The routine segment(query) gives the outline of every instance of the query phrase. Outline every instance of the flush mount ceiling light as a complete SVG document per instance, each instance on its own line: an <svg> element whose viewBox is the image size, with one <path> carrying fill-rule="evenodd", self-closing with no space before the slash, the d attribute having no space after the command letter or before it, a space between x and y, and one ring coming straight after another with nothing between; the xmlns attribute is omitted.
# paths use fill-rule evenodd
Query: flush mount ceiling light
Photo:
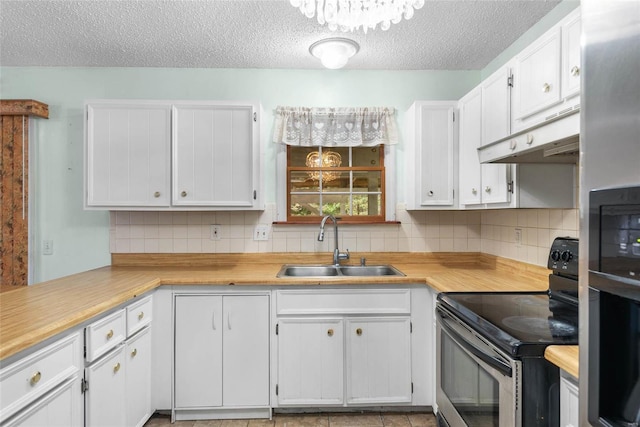
<svg viewBox="0 0 640 427"><path fill-rule="evenodd" d="M309 51L313 56L321 60L321 62L327 69L338 69L344 67L350 58L358 52L359 46L355 41L344 38L329 38L315 42L310 46Z"/></svg>
<svg viewBox="0 0 640 427"><path fill-rule="evenodd" d="M375 29L379 23L382 30L389 30L391 23L396 24L404 18L408 20L413 17L414 11L423 7L425 0L308 0L290 0L291 5L299 9L307 18L312 18L317 14L317 20L322 25L327 24L329 29L333 31L339 29L344 32L357 30L361 27L366 35L368 29Z"/></svg>

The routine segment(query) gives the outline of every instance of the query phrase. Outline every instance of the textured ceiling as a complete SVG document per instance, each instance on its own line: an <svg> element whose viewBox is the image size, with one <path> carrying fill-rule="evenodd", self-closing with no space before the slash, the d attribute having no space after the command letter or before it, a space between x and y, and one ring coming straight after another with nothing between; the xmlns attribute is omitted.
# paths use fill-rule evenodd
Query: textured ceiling
<svg viewBox="0 0 640 427"><path fill-rule="evenodd" d="M361 47L359 53L347 65L346 69L434 70L481 69L555 6L560 0L427 0L425 5L411 20L392 25L391 30L347 33L334 33L303 15L286 0L93 0L71 1L22 0L16 1L0 0L0 66L150 67L231 68L280 68L317 69L323 66L307 52L309 45L320 39L333 36L344 36L357 41Z"/></svg>

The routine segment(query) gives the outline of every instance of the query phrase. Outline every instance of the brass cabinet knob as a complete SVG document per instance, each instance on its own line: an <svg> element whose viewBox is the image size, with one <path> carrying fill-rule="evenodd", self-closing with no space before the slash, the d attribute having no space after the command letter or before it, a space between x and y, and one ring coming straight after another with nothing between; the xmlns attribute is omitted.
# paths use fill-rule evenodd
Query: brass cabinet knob
<svg viewBox="0 0 640 427"><path fill-rule="evenodd" d="M471 190L473 195L477 194L477 190L476 188L472 188Z"/></svg>
<svg viewBox="0 0 640 427"><path fill-rule="evenodd" d="M106 335L107 340L109 340L113 337L114 333L115 332L111 329Z"/></svg>
<svg viewBox="0 0 640 427"><path fill-rule="evenodd" d="M531 145L534 141L534 135L532 134L527 134L527 138L526 141L527 145Z"/></svg>
<svg viewBox="0 0 640 427"><path fill-rule="evenodd" d="M491 187L487 186L485 189L485 192L490 193L491 191Z"/></svg>
<svg viewBox="0 0 640 427"><path fill-rule="evenodd" d="M330 337L334 335L334 330L332 329L328 329L327 334Z"/></svg>
<svg viewBox="0 0 640 427"><path fill-rule="evenodd" d="M575 66L571 68L570 72L573 77L578 77L580 74L580 68L577 66Z"/></svg>
<svg viewBox="0 0 640 427"><path fill-rule="evenodd" d="M137 349L133 349L131 352L131 357L135 357L137 354Z"/></svg>
<svg viewBox="0 0 640 427"><path fill-rule="evenodd" d="M510 146L508 147L512 150L515 150L517 146L517 141L514 139L513 138L510 142Z"/></svg>
<svg viewBox="0 0 640 427"><path fill-rule="evenodd" d="M154 197L156 198L159 198L161 194L159 191L157 191L154 193Z"/></svg>
<svg viewBox="0 0 640 427"><path fill-rule="evenodd" d="M429 191L428 193L428 197L429 195L430 197L434 195L434 192L433 191Z"/></svg>
<svg viewBox="0 0 640 427"><path fill-rule="evenodd" d="M361 328L357 328L356 330L356 334L359 336L361 336L363 332Z"/></svg>
<svg viewBox="0 0 640 427"><path fill-rule="evenodd" d="M547 83L544 83L542 87L542 92L546 93L550 92L551 88L551 85Z"/></svg>
<svg viewBox="0 0 640 427"><path fill-rule="evenodd" d="M40 371L37 371L31 376L30 381L31 386L33 386L37 384L40 381L41 377L42 376Z"/></svg>
<svg viewBox="0 0 640 427"><path fill-rule="evenodd" d="M144 312L142 310L138 315L138 320L142 320L144 316Z"/></svg>
<svg viewBox="0 0 640 427"><path fill-rule="evenodd" d="M115 364L113 368L113 372L116 373L119 371L121 366L119 362Z"/></svg>
<svg viewBox="0 0 640 427"><path fill-rule="evenodd" d="M185 197L187 196L187 192L186 191L182 191L181 193L181 197Z"/></svg>

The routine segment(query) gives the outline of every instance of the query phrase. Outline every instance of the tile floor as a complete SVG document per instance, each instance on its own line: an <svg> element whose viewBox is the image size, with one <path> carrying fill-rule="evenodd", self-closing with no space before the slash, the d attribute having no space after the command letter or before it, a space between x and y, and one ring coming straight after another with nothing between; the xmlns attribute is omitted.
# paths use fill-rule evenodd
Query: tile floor
<svg viewBox="0 0 640 427"><path fill-rule="evenodd" d="M323 414L275 414L272 420L261 419L243 420L182 421L177 422L172 426L179 427L436 427L437 425L434 415L430 413L393 413L341 414ZM145 427L170 427L170 417L156 414L145 424Z"/></svg>

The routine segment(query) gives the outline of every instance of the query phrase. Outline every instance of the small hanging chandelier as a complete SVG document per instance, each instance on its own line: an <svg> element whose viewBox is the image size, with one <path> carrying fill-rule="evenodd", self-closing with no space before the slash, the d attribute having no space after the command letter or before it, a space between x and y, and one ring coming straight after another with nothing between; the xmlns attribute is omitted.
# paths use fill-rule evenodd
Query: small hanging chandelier
<svg viewBox="0 0 640 427"><path fill-rule="evenodd" d="M389 29L392 23L397 24L404 18L408 20L413 17L414 11L423 7L425 0L290 0L291 5L299 9L307 18L312 18L317 14L317 20L322 25L327 24L329 29L333 31L339 29L344 32L357 30L361 27L366 35L368 29L375 29L379 23L381 29L385 31Z"/></svg>
<svg viewBox="0 0 640 427"><path fill-rule="evenodd" d="M342 159L340 154L336 152L327 150L328 151L322 151L322 155L317 151L310 152L306 158L306 166L312 168L340 167ZM340 172L320 171L307 172L309 177L313 180L319 181L321 179L323 183L335 180L340 176Z"/></svg>

